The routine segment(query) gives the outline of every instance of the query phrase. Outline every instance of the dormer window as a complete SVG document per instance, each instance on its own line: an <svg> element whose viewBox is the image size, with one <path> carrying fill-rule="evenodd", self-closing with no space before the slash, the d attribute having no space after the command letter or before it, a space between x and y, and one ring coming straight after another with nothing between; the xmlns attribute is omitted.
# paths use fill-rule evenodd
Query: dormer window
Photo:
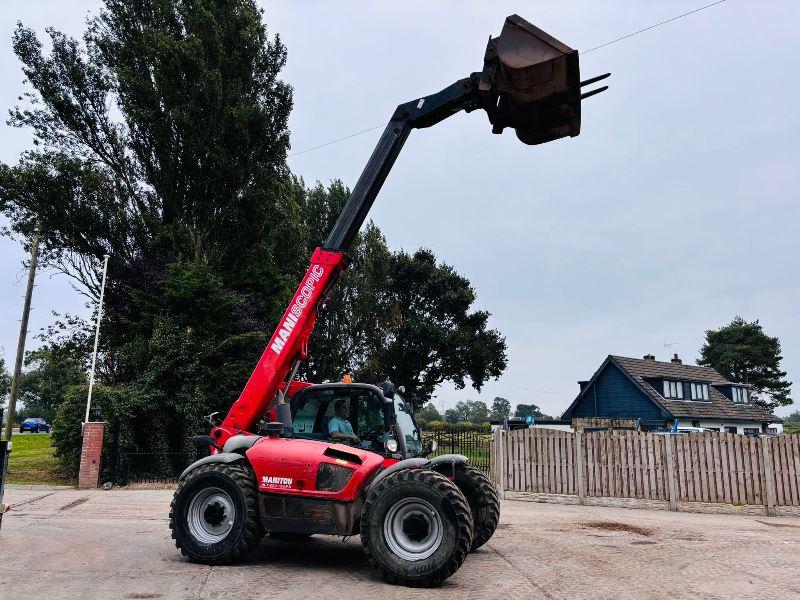
<svg viewBox="0 0 800 600"><path fill-rule="evenodd" d="M745 404L749 402L749 389L742 387L732 387L732 399L735 404Z"/></svg>
<svg viewBox="0 0 800 600"><path fill-rule="evenodd" d="M704 383L690 383L691 393L691 400L709 400L709 385Z"/></svg>
<svg viewBox="0 0 800 600"><path fill-rule="evenodd" d="M682 382L676 381L664 380L664 390L663 394L665 398L683 399L684 395Z"/></svg>

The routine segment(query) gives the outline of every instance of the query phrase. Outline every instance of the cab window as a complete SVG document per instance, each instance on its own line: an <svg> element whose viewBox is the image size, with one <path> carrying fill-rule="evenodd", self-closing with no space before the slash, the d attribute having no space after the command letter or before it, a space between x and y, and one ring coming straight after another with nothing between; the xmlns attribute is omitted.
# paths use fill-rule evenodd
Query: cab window
<svg viewBox="0 0 800 600"><path fill-rule="evenodd" d="M296 437L311 439L326 439L327 424L335 415L335 405L340 400L344 400L349 405L349 419L356 434L360 436L368 435L377 437L385 433L383 406L382 400L369 389L328 388L319 390L308 390L292 400L293 429Z"/></svg>
<svg viewBox="0 0 800 600"><path fill-rule="evenodd" d="M356 433L361 436L372 434L380 435L385 432L383 408L383 402L375 395L366 390L351 400L351 418L355 416L356 422Z"/></svg>

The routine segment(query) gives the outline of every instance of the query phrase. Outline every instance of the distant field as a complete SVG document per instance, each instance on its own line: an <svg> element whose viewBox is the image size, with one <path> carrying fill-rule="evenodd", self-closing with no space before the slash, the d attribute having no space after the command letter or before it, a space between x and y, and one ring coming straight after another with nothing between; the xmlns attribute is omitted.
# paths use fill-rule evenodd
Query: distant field
<svg viewBox="0 0 800 600"><path fill-rule="evenodd" d="M59 475L56 470L56 461L54 457L50 434L26 434L13 434L12 441L13 449L10 456L7 483L44 484L67 485L75 483Z"/></svg>

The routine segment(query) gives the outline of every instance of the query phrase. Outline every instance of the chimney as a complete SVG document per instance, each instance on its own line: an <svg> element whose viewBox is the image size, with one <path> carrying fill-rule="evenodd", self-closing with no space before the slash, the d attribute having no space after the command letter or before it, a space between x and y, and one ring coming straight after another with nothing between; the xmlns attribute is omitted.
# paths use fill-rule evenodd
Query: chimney
<svg viewBox="0 0 800 600"><path fill-rule="evenodd" d="M674 364L682 364L682 360L679 358L677 353L676 352L670 362Z"/></svg>
<svg viewBox="0 0 800 600"><path fill-rule="evenodd" d="M588 384L588 381L578 381L579 386L580 388L580 392L581 392L585 389Z"/></svg>
<svg viewBox="0 0 800 600"><path fill-rule="evenodd" d="M651 354L647 354L643 356L643 358L644 360L655 361L655 356Z"/></svg>

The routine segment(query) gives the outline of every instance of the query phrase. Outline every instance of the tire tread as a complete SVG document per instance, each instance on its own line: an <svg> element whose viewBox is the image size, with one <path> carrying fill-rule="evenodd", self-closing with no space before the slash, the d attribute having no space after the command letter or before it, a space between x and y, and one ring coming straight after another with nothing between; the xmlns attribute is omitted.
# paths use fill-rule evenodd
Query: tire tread
<svg viewBox="0 0 800 600"><path fill-rule="evenodd" d="M486 543L493 535L499 523L500 513L499 501L495 487L482 471L471 465L465 465L462 469L461 478L457 474L456 481L467 499L472 495L479 496L486 509L483 519L476 519L477 511L473 511L474 536L472 541L471 552L476 550ZM467 478L469 482L470 490L464 490L463 482L459 481L462 477Z"/></svg>
<svg viewBox="0 0 800 600"><path fill-rule="evenodd" d="M362 513L360 534L365 552L371 564L376 567L387 582L412 587L432 587L438 585L458 570L466 558L470 550L473 537L473 528L470 507L458 487L446 477L435 471L419 469L408 469L393 474L381 480L374 489L370 489ZM387 489L399 483L411 481L430 486L447 499L455 511L459 530L456 547L447 562L435 572L424 578L409 578L390 570L377 559L374 551L369 542L369 516L373 509L376 501Z"/></svg>
<svg viewBox="0 0 800 600"><path fill-rule="evenodd" d="M169 524L175 544L183 556L187 556L191 562L212 565L226 564L237 561L254 550L258 547L265 533L259 518L258 505L258 488L251 469L242 463L227 464L211 463L199 467L190 472L177 488L170 506ZM220 472L230 477L241 490L245 499L246 511L244 531L233 549L221 556L215 557L206 557L194 554L183 547L179 538L174 524L176 499L183 488L191 481L209 472Z"/></svg>

